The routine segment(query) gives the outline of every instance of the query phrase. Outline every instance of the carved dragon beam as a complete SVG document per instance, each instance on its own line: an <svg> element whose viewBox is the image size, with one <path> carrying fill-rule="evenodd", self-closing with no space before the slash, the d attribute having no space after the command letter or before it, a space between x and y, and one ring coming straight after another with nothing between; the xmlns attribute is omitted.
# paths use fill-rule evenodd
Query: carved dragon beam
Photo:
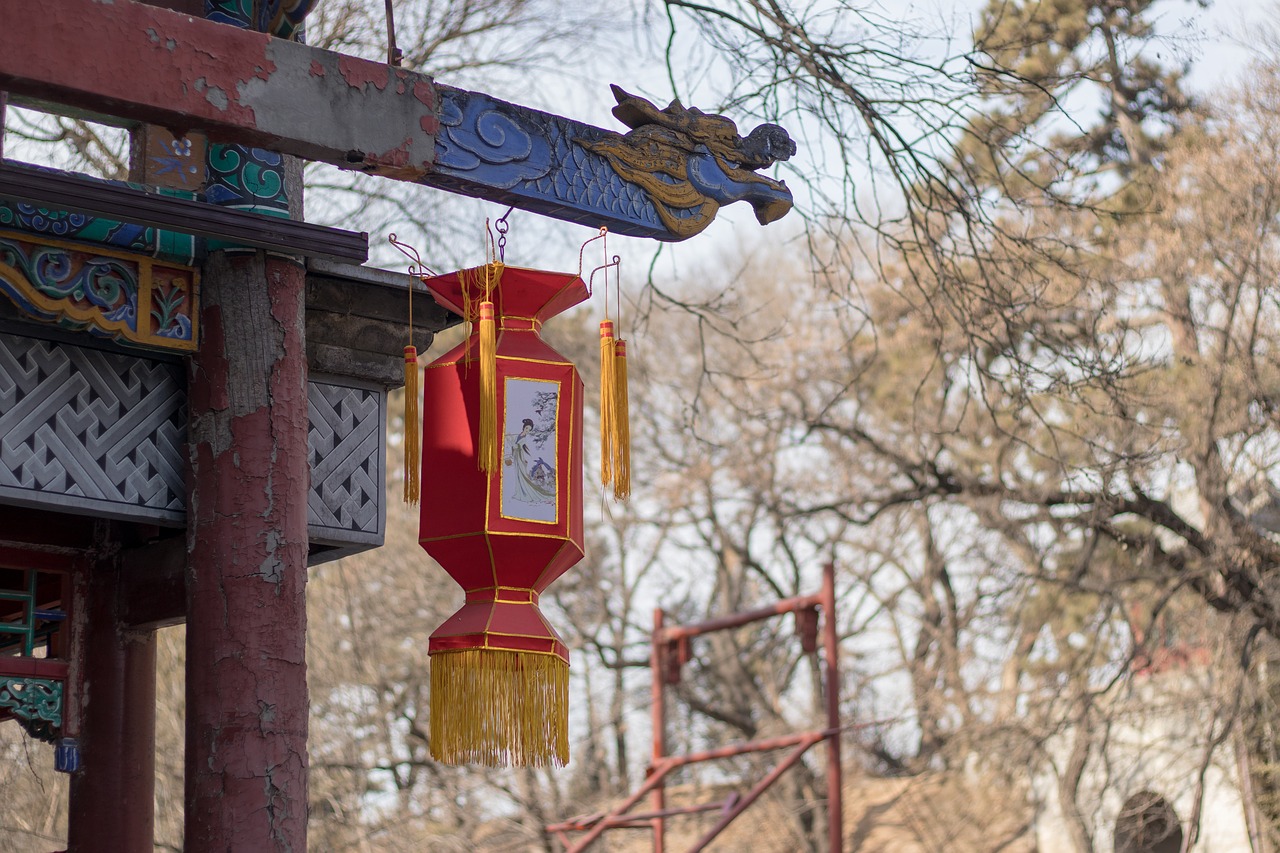
<svg viewBox="0 0 1280 853"><path fill-rule="evenodd" d="M29 0L0 0L0 19L23 22L0 35L0 88L13 93L15 102L39 106L43 102L166 127L179 134L200 130L214 140L261 148L439 188L594 227L605 224L618 233L670 241L685 239L707 227L721 205L743 199L752 205L760 222L772 222L788 211L792 198L785 184L757 172L794 154L795 145L780 127L763 124L743 138L731 120L673 103L662 109L615 87L616 115L630 130L623 134L497 100L485 94L438 85L425 75L126 0L58 0L31 16ZM287 0L272 6L297 15L309 3ZM287 14L277 28L288 30Z"/></svg>

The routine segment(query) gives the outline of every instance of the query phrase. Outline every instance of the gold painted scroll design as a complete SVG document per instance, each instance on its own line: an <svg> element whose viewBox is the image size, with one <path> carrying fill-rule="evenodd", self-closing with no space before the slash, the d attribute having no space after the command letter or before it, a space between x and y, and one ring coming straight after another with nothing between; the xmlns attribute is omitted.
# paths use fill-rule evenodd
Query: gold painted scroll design
<svg viewBox="0 0 1280 853"><path fill-rule="evenodd" d="M138 255L44 239L36 243L20 233L0 230L0 291L29 316L73 330L83 330L130 345L161 351L194 351L198 345L198 271L193 268Z"/></svg>

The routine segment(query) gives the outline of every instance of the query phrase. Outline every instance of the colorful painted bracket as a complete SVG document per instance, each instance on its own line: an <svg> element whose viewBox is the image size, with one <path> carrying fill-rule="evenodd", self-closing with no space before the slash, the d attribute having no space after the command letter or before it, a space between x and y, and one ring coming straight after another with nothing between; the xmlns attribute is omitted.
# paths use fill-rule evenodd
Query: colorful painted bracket
<svg viewBox="0 0 1280 853"><path fill-rule="evenodd" d="M53 240L34 241L22 233L0 231L0 290L27 314L75 330L84 330L128 344L166 351L191 351L197 348L198 271L191 267L159 261L149 257L104 249L93 249Z"/></svg>
<svg viewBox="0 0 1280 853"><path fill-rule="evenodd" d="M64 686L62 681L48 678L24 676L20 677L0 677L0 712L6 712L18 721L31 736L51 744L58 738L63 724Z"/></svg>

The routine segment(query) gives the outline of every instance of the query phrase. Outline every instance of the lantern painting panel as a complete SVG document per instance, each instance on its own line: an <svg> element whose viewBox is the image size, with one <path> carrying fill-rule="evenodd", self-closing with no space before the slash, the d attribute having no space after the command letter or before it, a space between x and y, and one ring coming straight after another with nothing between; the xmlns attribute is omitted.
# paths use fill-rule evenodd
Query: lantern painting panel
<svg viewBox="0 0 1280 853"><path fill-rule="evenodd" d="M560 387L560 382L506 376L504 384L505 411L504 418L503 466L501 473L501 513L502 517L528 521L556 523L558 509L557 472L559 467L557 434Z"/></svg>

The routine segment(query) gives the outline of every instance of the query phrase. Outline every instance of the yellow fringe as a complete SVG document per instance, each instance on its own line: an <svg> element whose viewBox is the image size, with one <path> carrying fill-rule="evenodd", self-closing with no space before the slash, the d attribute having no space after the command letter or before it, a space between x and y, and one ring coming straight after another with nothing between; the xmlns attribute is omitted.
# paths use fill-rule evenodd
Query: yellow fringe
<svg viewBox="0 0 1280 853"><path fill-rule="evenodd" d="M609 486L613 480L615 407L616 403L614 360L614 327L612 321L605 320L600 323L600 375L601 379L600 392L600 479L602 486Z"/></svg>
<svg viewBox="0 0 1280 853"><path fill-rule="evenodd" d="M404 477L403 498L404 502L413 505L419 504L420 497L421 453L420 395L419 376L416 347L411 345L404 348L404 426L405 434Z"/></svg>
<svg viewBox="0 0 1280 853"><path fill-rule="evenodd" d="M480 410L479 419L477 466L488 476L499 470L499 447L497 419L496 356L496 323L494 315L494 304L490 301L483 301L479 309L480 386L479 395Z"/></svg>
<svg viewBox="0 0 1280 853"><path fill-rule="evenodd" d="M614 496L622 500L630 496L631 489L630 443L629 422L628 375L626 348L626 340L616 339L614 346L613 372L614 376L614 411L612 425Z"/></svg>
<svg viewBox="0 0 1280 853"><path fill-rule="evenodd" d="M447 764L480 764L490 766L544 766L549 763L562 767L568 762L568 665L561 658L548 654L489 649L440 652L431 656L431 695L430 746L432 758Z"/></svg>

